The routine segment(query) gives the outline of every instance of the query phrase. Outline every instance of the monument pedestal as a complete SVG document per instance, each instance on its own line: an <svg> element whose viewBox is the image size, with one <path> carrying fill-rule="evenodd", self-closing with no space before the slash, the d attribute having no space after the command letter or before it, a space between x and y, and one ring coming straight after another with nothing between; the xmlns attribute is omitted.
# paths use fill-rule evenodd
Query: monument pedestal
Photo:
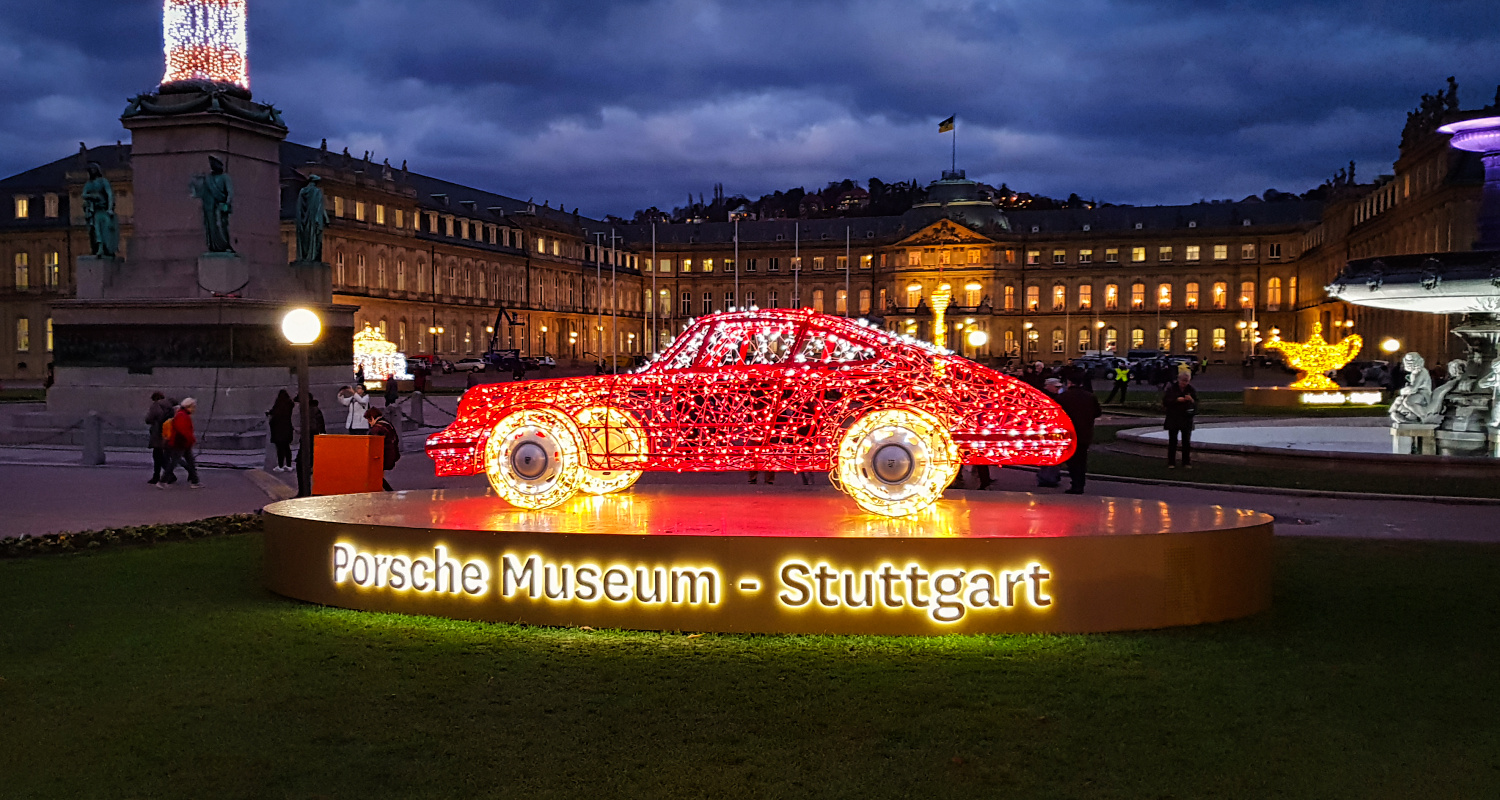
<svg viewBox="0 0 1500 800"><path fill-rule="evenodd" d="M1392 454L1410 454L1437 455L1437 424L1397 423L1390 427L1393 445Z"/></svg>
<svg viewBox="0 0 1500 800"><path fill-rule="evenodd" d="M246 289L250 281L250 274L246 260L234 253L205 253L197 259L198 287L216 297L227 296L240 296Z"/></svg>
<svg viewBox="0 0 1500 800"><path fill-rule="evenodd" d="M111 292L124 267L124 259L112 257L81 256L76 259L75 268L77 296L92 298L104 297Z"/></svg>

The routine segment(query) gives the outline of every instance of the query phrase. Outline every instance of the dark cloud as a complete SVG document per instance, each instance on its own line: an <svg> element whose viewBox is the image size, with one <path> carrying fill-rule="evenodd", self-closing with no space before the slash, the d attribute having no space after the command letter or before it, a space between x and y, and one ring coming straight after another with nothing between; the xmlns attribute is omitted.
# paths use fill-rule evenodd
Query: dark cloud
<svg viewBox="0 0 1500 800"><path fill-rule="evenodd" d="M1466 107L1489 103L1500 72L1500 5L1488 2L1211 2L1183 0L1022 3L981 0L765 0L753 4L694 0L559 0L519 3L466 0L256 0L252 5L252 73L256 95L285 109L296 140L377 153L427 173L600 214L675 203L718 182L746 194L849 177L928 180L947 164L948 141L934 130L938 118L959 114L959 160L973 177L1055 195L1071 192L1118 202L1166 203L1308 188L1353 158L1367 175L1389 169L1406 111L1450 74L1459 75ZM124 137L116 119L125 98L160 79L160 4L151 0L51 0L43 5L0 0L0 171L9 174L68 153L80 139L95 144Z"/></svg>

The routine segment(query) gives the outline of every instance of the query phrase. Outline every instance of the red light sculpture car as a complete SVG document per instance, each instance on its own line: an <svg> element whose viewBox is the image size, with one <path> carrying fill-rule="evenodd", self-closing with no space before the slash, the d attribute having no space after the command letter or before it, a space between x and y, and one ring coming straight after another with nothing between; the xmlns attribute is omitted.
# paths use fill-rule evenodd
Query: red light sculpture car
<svg viewBox="0 0 1500 800"><path fill-rule="evenodd" d="M695 321L664 353L636 373L477 386L464 395L455 421L426 442L440 477L485 473L496 492L517 507L542 508L558 504L579 491L602 494L626 489L645 471L828 471L834 483L869 512L900 517L932 505L963 464L1060 464L1071 455L1076 437L1068 418L1054 402L1033 387L936 347L849 319L799 309L721 312Z"/></svg>

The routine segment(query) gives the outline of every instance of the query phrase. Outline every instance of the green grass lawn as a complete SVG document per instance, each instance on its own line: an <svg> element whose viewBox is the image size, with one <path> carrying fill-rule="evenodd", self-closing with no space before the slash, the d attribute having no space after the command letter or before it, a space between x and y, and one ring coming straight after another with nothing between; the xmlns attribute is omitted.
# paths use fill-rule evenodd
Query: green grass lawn
<svg viewBox="0 0 1500 800"><path fill-rule="evenodd" d="M1248 797L1500 797L1500 591L1500 546L1281 540L1274 611L1246 621L1187 629L1110 635L915 638L685 635L525 628L332 610L279 599L259 587L258 535L0 562L0 732L0 794L7 798L851 797Z"/></svg>
<svg viewBox="0 0 1500 800"><path fill-rule="evenodd" d="M43 402L46 398L46 391L42 389L6 389L0 388L0 403L7 403L11 402L24 403Z"/></svg>

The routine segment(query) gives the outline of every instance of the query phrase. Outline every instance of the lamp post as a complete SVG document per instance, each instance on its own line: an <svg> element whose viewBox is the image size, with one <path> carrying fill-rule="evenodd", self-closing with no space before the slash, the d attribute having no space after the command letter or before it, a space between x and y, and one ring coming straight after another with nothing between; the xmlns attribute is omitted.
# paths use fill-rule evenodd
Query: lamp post
<svg viewBox="0 0 1500 800"><path fill-rule="evenodd" d="M282 333L296 353L296 366L298 382L298 401L300 405L301 429L297 467L297 497L311 496L312 414L309 385L309 361L308 350L321 336L321 320L315 312L304 308L290 310L282 319Z"/></svg>

